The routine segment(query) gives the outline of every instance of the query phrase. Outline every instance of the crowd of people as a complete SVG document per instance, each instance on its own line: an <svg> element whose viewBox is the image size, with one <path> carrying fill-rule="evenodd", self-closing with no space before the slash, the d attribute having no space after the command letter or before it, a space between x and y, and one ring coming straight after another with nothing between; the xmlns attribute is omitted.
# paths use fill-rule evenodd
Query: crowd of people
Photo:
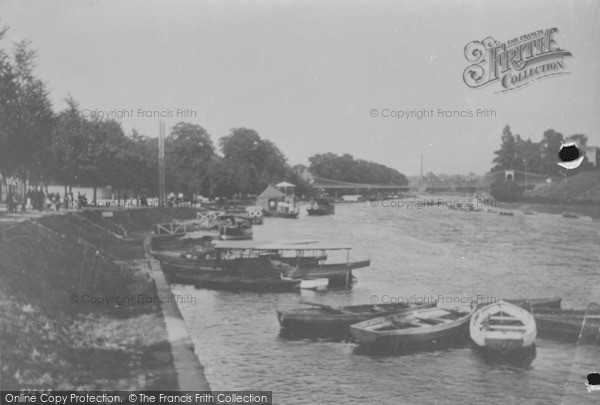
<svg viewBox="0 0 600 405"><path fill-rule="evenodd" d="M87 198L85 194L77 193L76 201L72 193L68 193L61 197L60 193L45 192L41 189L32 189L30 188L25 196L25 208L41 211L59 211L62 209L76 209L87 206ZM16 212L22 209L22 196L11 189L7 194L5 200L8 213Z"/></svg>

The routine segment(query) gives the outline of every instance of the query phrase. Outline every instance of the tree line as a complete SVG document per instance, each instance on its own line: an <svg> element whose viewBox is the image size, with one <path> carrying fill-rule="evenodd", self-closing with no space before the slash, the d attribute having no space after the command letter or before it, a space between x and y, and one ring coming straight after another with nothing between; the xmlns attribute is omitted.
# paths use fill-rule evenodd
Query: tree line
<svg viewBox="0 0 600 405"><path fill-rule="evenodd" d="M578 145L578 149L582 151L587 147L588 137L583 134L575 134L567 136L550 128L543 132L542 139L538 142L534 142L530 138L524 139L518 134L513 134L510 128L507 124L502 131L500 148L494 152L495 156L493 160L494 165L491 170L492 173L505 170L511 170L545 176L549 178L561 176L571 176L584 171L597 169L589 161L587 156L582 152L584 159L577 169L566 170L558 165L559 159L558 155L561 145L567 142L574 142ZM503 176L497 176L495 180L491 185L491 194L500 201L515 201L521 197L524 190L513 181L506 181ZM518 177L523 178L523 173Z"/></svg>
<svg viewBox="0 0 600 405"><path fill-rule="evenodd" d="M309 158L310 165L309 172L315 176L333 180L354 183L396 185L407 185L409 182L405 175L394 169L377 163L359 159L355 159L352 155L346 154L341 156L331 153L317 154Z"/></svg>
<svg viewBox="0 0 600 405"><path fill-rule="evenodd" d="M93 187L95 201L97 188L110 185L118 198L128 195L158 196L158 140L139 133L134 129L129 136L125 134L119 122L113 119L81 116L79 102L70 95L65 99L66 107L55 114L53 109L47 85L34 74L36 52L31 49L29 42L25 41L16 44L12 53L0 47L0 173L6 189L8 178L22 180L24 197L26 183L32 186L54 183L63 184L67 193L74 186ZM310 186L288 165L286 157L274 143L261 137L254 129L234 128L215 145L207 131L198 124L179 122L170 131L165 140L165 164L166 192L184 193L186 199L198 194L208 197L226 197L256 195L268 185L285 180L297 184L296 193L303 195L310 194ZM355 159L349 155L324 154L310 157L311 168L318 176L352 182L399 184L407 184L406 178L397 171L375 163ZM4 37L7 29L3 28L0 32L0 40Z"/></svg>

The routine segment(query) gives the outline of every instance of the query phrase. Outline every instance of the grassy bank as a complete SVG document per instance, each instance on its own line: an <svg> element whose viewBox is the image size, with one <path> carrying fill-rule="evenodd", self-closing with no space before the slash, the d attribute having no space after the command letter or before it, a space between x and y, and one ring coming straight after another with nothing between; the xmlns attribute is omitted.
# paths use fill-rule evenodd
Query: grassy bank
<svg viewBox="0 0 600 405"><path fill-rule="evenodd" d="M497 208L521 210L531 210L537 212L561 215L564 212L574 213L580 216L588 216L596 219L600 219L600 204L593 205L591 204L578 204L544 203L531 203L523 201L525 202L516 202L512 203L500 202L496 202Z"/></svg>
<svg viewBox="0 0 600 405"><path fill-rule="evenodd" d="M2 388L6 390L30 388L105 390L177 390L177 380L160 304L139 302L138 297L157 297L154 284L141 269L144 255L141 240L124 240L101 228L102 220L94 222L77 213L57 216L45 216L33 222L0 223L0 343ZM154 221L170 220L182 212L163 212L145 209L118 212L116 223L137 231L149 228ZM92 296L113 302L92 304Z"/></svg>

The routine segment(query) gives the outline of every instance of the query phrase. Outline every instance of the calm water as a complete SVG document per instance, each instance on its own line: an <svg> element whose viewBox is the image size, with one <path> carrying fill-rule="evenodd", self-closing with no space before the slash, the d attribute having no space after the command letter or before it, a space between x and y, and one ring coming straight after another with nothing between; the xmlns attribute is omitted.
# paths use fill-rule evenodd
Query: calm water
<svg viewBox="0 0 600 405"><path fill-rule="evenodd" d="M180 306L211 387L216 390L272 390L276 404L375 404L452 403L566 403L579 404L600 402L600 392L587 393L585 384L587 373L600 371L600 347L558 343L537 339L537 357L529 369L486 364L467 347L395 357L372 357L353 354L354 343L280 339L275 309L296 308L301 299L336 305L369 302L371 296L410 297L474 297L487 294L496 298L563 296L563 307L583 307L590 301L600 302L599 249L600 223L584 219L568 219L548 214L526 216L519 212L510 217L487 213L468 213L436 208L417 209L372 207L367 203L337 204L335 216L308 217L304 212L298 220L266 218L264 226L255 226L255 240L265 240L310 238L354 245L351 259L372 258L371 268L354 271L358 281L351 290L319 292L303 291L299 294L238 294L194 289L190 286L174 285L174 293L195 295L197 303Z"/></svg>

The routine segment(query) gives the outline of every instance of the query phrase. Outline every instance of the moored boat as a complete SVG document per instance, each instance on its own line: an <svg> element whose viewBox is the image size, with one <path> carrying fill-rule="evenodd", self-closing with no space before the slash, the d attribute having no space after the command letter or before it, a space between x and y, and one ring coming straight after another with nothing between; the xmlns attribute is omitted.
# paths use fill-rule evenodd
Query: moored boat
<svg viewBox="0 0 600 405"><path fill-rule="evenodd" d="M350 326L351 333L360 343L360 349L367 353L389 353L393 354L427 348L432 348L465 342L468 337L468 321L476 309L476 304L451 309L438 307L428 308L420 308L361 322Z"/></svg>
<svg viewBox="0 0 600 405"><path fill-rule="evenodd" d="M539 336L548 339L573 342L586 343L600 343L600 305L591 302L587 309L569 309L547 308L535 308L532 313L535 319Z"/></svg>
<svg viewBox="0 0 600 405"><path fill-rule="evenodd" d="M195 283L199 273L208 273L223 272L227 274L242 277L270 277L278 278L283 277L296 280L310 280L327 278L329 287L351 285L354 280L352 270L370 265L370 260L350 262L349 257L350 246L319 244L312 241L296 243L261 244L243 241L216 241L207 246L195 246L186 252L152 251L153 256L161 262L167 276L175 275L180 282ZM328 252L340 251L345 252L345 262L328 263Z"/></svg>
<svg viewBox="0 0 600 405"><path fill-rule="evenodd" d="M546 298L528 298L506 299L503 300L527 310L534 308L554 308L559 309L561 306L562 297L550 297ZM478 309L490 304L496 302L482 302L478 304Z"/></svg>
<svg viewBox="0 0 600 405"><path fill-rule="evenodd" d="M299 308L283 311L277 311L277 316L284 336L332 337L347 338L351 336L349 327L353 324L384 315L395 313L408 309L434 307L435 303L420 304L416 303L391 303L375 305L369 304L336 307L323 304L304 302L310 308Z"/></svg>
<svg viewBox="0 0 600 405"><path fill-rule="evenodd" d="M565 218L569 218L576 219L580 216L574 213L568 212L563 212L562 215Z"/></svg>
<svg viewBox="0 0 600 405"><path fill-rule="evenodd" d="M289 292L295 292L299 291L301 280L296 280L283 278L267 277L253 278L255 277L244 277L216 274L197 274L195 278L195 284L196 288L205 289L221 290L235 292L253 292L266 293Z"/></svg>
<svg viewBox="0 0 600 405"><path fill-rule="evenodd" d="M247 215L235 214L223 214L218 217L219 223L219 236L221 240L247 240L252 239L253 235L252 223L253 217Z"/></svg>
<svg viewBox="0 0 600 405"><path fill-rule="evenodd" d="M509 211L500 211L499 214L501 216L514 216L514 213Z"/></svg>
<svg viewBox="0 0 600 405"><path fill-rule="evenodd" d="M536 355L535 342L537 334L536 324L532 314L520 307L504 301L501 301L481 308L474 313L471 319L469 328L470 336L476 348L489 358L506 360L524 365L530 365Z"/></svg>
<svg viewBox="0 0 600 405"><path fill-rule="evenodd" d="M284 201L277 203L276 211L272 213L272 216L281 218L296 219L300 212L296 204L292 202Z"/></svg>
<svg viewBox="0 0 600 405"><path fill-rule="evenodd" d="M307 207L307 211L308 215L319 216L326 215L330 215L335 213L335 207L334 202L331 198L321 197L320 198L316 198L312 200L311 204Z"/></svg>

